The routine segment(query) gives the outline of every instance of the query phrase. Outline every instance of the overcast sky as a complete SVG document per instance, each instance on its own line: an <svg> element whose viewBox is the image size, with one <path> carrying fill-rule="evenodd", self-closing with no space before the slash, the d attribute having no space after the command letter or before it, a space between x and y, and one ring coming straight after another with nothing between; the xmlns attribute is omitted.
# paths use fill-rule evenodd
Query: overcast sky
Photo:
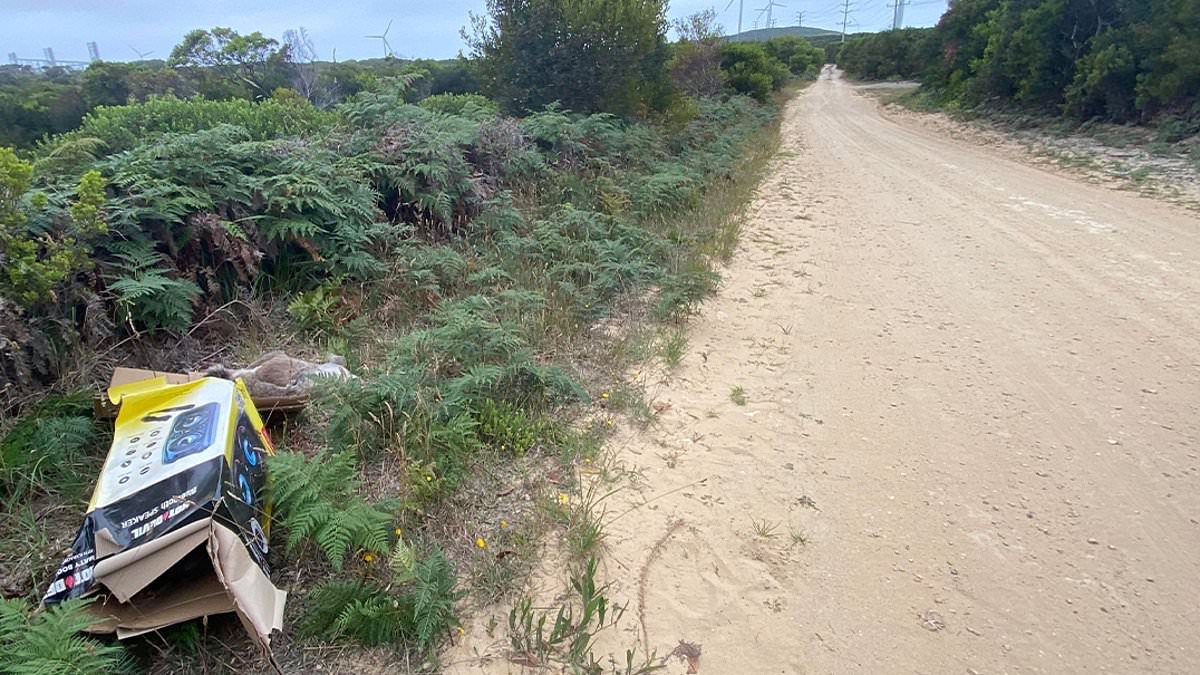
<svg viewBox="0 0 1200 675"><path fill-rule="evenodd" d="M387 38L397 54L409 57L446 58L455 56L462 47L459 29L467 23L469 12L482 12L485 0L360 0L291 0L285 3L247 0L0 0L0 62L7 63L10 51L24 58L41 58L43 47L52 47L58 60L87 60L87 41L97 41L102 59L125 60L135 59L135 50L152 53L150 58L165 58L184 33L193 28L231 27L240 32L260 31L278 39L286 28L306 27L322 59L330 59L335 48L338 60L382 56L382 45L363 36L381 32L390 20L394 21ZM842 0L776 0L786 6L774 8L775 25L795 25L798 11L804 11L804 25L841 30ZM890 27L892 17L891 0L851 0L850 30L875 30ZM675 19L711 6L721 12L719 19L728 34L736 32L739 0L710 2L702 0L673 0L669 14ZM945 9L945 0L912 0L905 10L905 26L932 26ZM757 9L768 0L744 0L743 31L753 28Z"/></svg>

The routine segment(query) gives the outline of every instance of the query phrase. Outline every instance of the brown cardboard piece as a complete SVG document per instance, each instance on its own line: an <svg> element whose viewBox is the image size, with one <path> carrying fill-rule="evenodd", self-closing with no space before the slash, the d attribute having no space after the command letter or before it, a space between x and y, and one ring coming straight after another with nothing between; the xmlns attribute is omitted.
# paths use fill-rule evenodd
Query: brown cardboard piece
<svg viewBox="0 0 1200 675"><path fill-rule="evenodd" d="M276 588L251 559L235 533L210 519L192 524L157 540L151 545L130 550L102 561L96 568L96 580L112 593L89 608L99 621L89 630L99 633L115 633L123 639L203 616L235 612L250 635L256 637L265 650L269 650L271 631L280 630L287 593ZM172 567L202 546L212 564L207 574L197 574L185 579L171 580L149 592L138 595Z"/></svg>
<svg viewBox="0 0 1200 675"><path fill-rule="evenodd" d="M169 385L189 382L206 376L204 372L175 373L124 367L116 367L110 382L110 387L124 385L161 376ZM303 409L311 399L308 394L298 394L293 396L281 397L253 397L254 404L259 413L265 416L275 412L287 412ZM101 396L96 399L95 410L97 417L106 418L116 417L120 403L114 403L105 396Z"/></svg>
<svg viewBox="0 0 1200 675"><path fill-rule="evenodd" d="M202 516L139 545L124 548L107 528L97 528L94 534L95 563L89 574L96 585L85 593L99 599L88 607L98 621L88 630L98 633L115 633L120 640L203 616L233 612L269 657L271 632L281 629L287 593L275 587L261 566L253 560L243 537L215 517L220 496L210 511L195 515ZM203 373L179 374L129 368L116 368L112 376L108 399L115 411L120 408L122 396L168 385L186 384L205 378ZM241 382L226 385L242 393L243 400L250 399ZM87 574L71 578L87 579Z"/></svg>

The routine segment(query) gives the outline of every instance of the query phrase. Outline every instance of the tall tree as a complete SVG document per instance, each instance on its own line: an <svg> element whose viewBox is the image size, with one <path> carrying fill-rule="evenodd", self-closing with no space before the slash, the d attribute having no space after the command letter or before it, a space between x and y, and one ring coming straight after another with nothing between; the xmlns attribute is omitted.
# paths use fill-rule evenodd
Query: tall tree
<svg viewBox="0 0 1200 675"><path fill-rule="evenodd" d="M319 79L319 65L315 46L306 29L302 26L297 29L288 29L282 34L288 60L293 64L293 88L311 102L315 100L316 84Z"/></svg>
<svg viewBox="0 0 1200 675"><path fill-rule="evenodd" d="M673 26L679 40L673 47L673 54L669 66L670 76L675 85L685 94L696 97L718 95L726 82L721 67L721 38L724 30L716 21L716 11L710 8L674 22Z"/></svg>
<svg viewBox="0 0 1200 675"><path fill-rule="evenodd" d="M472 15L472 29L463 33L477 66L483 90L510 112L537 109L555 101L572 110L584 112L603 111L626 115L664 108L669 103L670 89L665 67L668 56L666 37L666 0L487 0L486 15Z"/></svg>
<svg viewBox="0 0 1200 675"><path fill-rule="evenodd" d="M286 81L282 71L288 59L289 47L264 36L258 31L243 36L230 28L216 27L210 30L197 29L189 32L172 51L167 65L189 69L201 83L201 92L213 98L221 98L240 95L259 96L269 95L274 86Z"/></svg>

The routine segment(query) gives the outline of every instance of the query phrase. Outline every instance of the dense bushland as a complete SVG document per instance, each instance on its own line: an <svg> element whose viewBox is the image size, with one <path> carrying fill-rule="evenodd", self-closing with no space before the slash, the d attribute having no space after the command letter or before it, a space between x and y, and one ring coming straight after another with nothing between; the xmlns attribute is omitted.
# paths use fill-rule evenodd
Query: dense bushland
<svg viewBox="0 0 1200 675"><path fill-rule="evenodd" d="M709 9L676 22L675 29L680 38L672 47L672 57L668 67L671 77L679 91L692 96L711 96L728 89L764 101L792 78L814 79L825 61L824 51L797 37L785 36L765 42L727 42L722 39L720 28L716 23L716 10Z"/></svg>
<svg viewBox="0 0 1200 675"><path fill-rule="evenodd" d="M1094 2L1087 0L960 0L954 3L933 30L875 34L849 41L839 54L839 64L853 75L867 78L920 77L927 91L943 101L962 107L1012 105L1066 115L1079 121L1096 118L1117 122L1146 122L1157 116L1171 117L1177 137L1200 131L1200 62L1194 56L1200 52L1200 4L1184 0L1150 0L1142 2Z"/></svg>
<svg viewBox="0 0 1200 675"><path fill-rule="evenodd" d="M841 46L837 56L837 64L853 78L871 80L916 79L921 78L941 54L933 29L911 28L854 37Z"/></svg>
<svg viewBox="0 0 1200 675"><path fill-rule="evenodd" d="M439 60L387 58L337 62L319 61L314 45L303 28L286 31L282 42L256 33L242 35L227 28L192 31L175 47L167 60L151 60L129 63L96 61L80 73L56 67L39 72L23 66L0 65L0 145L27 149L42 139L75 129L87 113L103 106L119 106L160 97L202 98L214 101L259 101L270 98L303 99L325 110L387 79L422 72L426 75L406 93L410 103L435 94L465 94L479 91L474 69L465 59Z"/></svg>

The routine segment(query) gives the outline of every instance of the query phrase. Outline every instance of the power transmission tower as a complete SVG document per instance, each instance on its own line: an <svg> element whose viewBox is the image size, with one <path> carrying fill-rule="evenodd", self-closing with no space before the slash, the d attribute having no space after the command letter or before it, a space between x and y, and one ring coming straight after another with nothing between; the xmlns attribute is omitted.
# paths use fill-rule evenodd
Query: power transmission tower
<svg viewBox="0 0 1200 675"><path fill-rule="evenodd" d="M797 21L797 27L803 27L803 18L804 12L800 11L796 13Z"/></svg>
<svg viewBox="0 0 1200 675"><path fill-rule="evenodd" d="M101 60L99 53L98 46L96 42L92 41L87 43L89 55L91 61L96 62Z"/></svg>
<svg viewBox="0 0 1200 675"><path fill-rule="evenodd" d="M903 19L904 7L907 3L906 0L896 0L895 4L892 6L894 10L892 30L896 30L903 27Z"/></svg>
<svg viewBox="0 0 1200 675"><path fill-rule="evenodd" d="M846 31L850 10L850 0L844 0L843 5L843 21L841 35L841 42L844 43L846 38Z"/></svg>

